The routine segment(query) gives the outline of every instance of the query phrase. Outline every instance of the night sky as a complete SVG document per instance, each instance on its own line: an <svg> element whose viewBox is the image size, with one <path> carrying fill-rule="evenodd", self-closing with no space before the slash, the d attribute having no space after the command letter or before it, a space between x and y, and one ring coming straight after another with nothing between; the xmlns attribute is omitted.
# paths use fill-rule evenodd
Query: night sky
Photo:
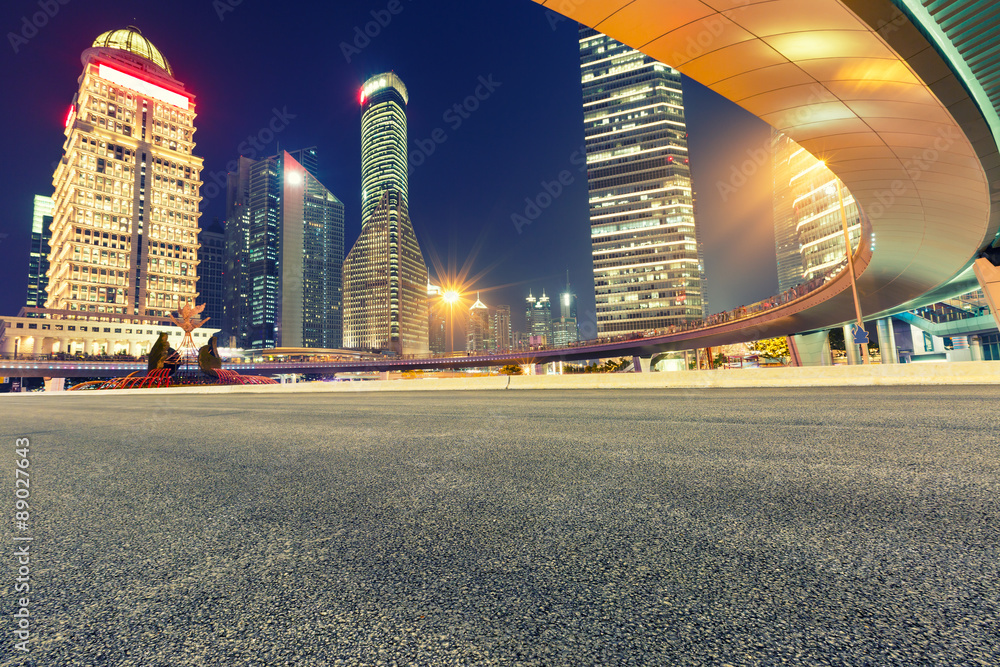
<svg viewBox="0 0 1000 667"><path fill-rule="evenodd" d="M564 286L567 268L579 299L581 329L586 338L595 334L586 178L572 158L584 146L576 25L527 0L488 3L391 1L335 2L325 5L238 0L146 2L46 0L59 9L40 29L24 27L40 11L39 0L7 0L2 11L3 122L7 156L0 181L0 314L15 314L24 305L33 194L52 194L51 177L63 143L63 122L82 70L79 55L102 32L134 24L169 60L176 76L196 98L196 155L204 157L202 226L225 214L225 192L209 185L242 150L262 156L316 145L321 166L317 176L346 206L348 250L360 231L360 84L371 75L394 69L409 89L408 128L411 163L409 211L433 276L438 265L456 272L465 266L487 305L511 304L515 329L523 327L523 300L529 289L554 295ZM684 87L700 235L705 245L712 313L763 298L777 291L770 198L771 165L751 159L770 135L767 125L687 78ZM516 230L511 218L568 169L574 181L529 225ZM267 139L271 122L282 129L259 151L249 140ZM718 183L742 183L734 170L750 178L734 192ZM483 99L455 111L478 88ZM357 38L367 23L373 37ZM375 28L373 10L386 25Z"/></svg>

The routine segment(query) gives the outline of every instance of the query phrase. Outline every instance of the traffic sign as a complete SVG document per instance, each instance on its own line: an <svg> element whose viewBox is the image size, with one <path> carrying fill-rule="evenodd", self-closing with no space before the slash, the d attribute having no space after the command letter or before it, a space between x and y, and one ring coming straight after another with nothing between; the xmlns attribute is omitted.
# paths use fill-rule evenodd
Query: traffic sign
<svg viewBox="0 0 1000 667"><path fill-rule="evenodd" d="M869 342L868 332L862 327L855 323L852 328L853 343L856 345L867 345Z"/></svg>

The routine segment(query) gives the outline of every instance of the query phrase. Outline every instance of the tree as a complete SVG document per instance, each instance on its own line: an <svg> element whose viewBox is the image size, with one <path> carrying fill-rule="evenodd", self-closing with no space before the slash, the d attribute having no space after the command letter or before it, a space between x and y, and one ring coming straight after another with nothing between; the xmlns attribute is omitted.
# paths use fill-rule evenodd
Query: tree
<svg viewBox="0 0 1000 667"><path fill-rule="evenodd" d="M790 356L790 353L786 337L778 337L774 338L764 339L753 342L750 346L750 350L765 358L778 359Z"/></svg>
<svg viewBox="0 0 1000 667"><path fill-rule="evenodd" d="M499 371L501 374L510 376L514 375L518 376L523 375L523 370L520 365L514 364L509 364L500 368Z"/></svg>

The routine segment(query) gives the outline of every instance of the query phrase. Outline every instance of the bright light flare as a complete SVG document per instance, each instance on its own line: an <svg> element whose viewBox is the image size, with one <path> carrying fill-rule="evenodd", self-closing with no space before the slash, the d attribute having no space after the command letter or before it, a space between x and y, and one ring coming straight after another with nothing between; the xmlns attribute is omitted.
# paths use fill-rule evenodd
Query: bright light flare
<svg viewBox="0 0 1000 667"><path fill-rule="evenodd" d="M451 304L455 303L461 299L461 295L456 291L452 290L448 290L442 293L442 298L446 303Z"/></svg>

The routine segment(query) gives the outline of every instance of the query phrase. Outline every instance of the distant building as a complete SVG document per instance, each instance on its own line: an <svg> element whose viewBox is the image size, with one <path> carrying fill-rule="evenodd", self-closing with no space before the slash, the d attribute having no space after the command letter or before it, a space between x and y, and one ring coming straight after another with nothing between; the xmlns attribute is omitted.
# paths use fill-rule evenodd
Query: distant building
<svg viewBox="0 0 1000 667"><path fill-rule="evenodd" d="M222 328L224 321L224 301L225 297L224 278L226 255L226 241L224 229L217 217L208 227L202 229L199 236L200 246L198 253L199 273L198 288L201 302L206 306L201 315L202 320L211 318L212 326Z"/></svg>
<svg viewBox="0 0 1000 667"><path fill-rule="evenodd" d="M37 308L44 308L47 295L49 259L52 215L55 201L50 197L39 195L34 195L34 203L29 261L26 306Z"/></svg>
<svg viewBox="0 0 1000 667"><path fill-rule="evenodd" d="M556 347L565 347L579 340L578 328L576 294L570 285L568 271L566 289L559 296L560 313L558 319L553 318L552 327L552 345Z"/></svg>
<svg viewBox="0 0 1000 667"><path fill-rule="evenodd" d="M437 354L444 354L447 350L447 319L443 312L439 309L429 307L429 318L428 322L429 342L429 352ZM442 293L440 286L435 285L428 283L427 295L429 304L433 303L441 297Z"/></svg>
<svg viewBox="0 0 1000 667"><path fill-rule="evenodd" d="M579 32L592 244L598 335L604 337L676 325L703 318L702 284L704 273L694 212L681 75L676 70L585 26Z"/></svg>
<svg viewBox="0 0 1000 667"><path fill-rule="evenodd" d="M495 346L496 352L506 352L514 349L514 343L511 326L511 314L509 305L497 305L493 314L493 323Z"/></svg>
<svg viewBox="0 0 1000 667"><path fill-rule="evenodd" d="M526 319L527 335L542 341L531 344L536 345L549 345L552 340L552 327L551 304L543 289L542 297L534 298L530 291L526 301L526 308L525 315Z"/></svg>
<svg viewBox="0 0 1000 667"><path fill-rule="evenodd" d="M342 292L341 277L344 243L344 205L290 153L285 153L255 161L241 156L237 172L229 175L226 230L225 323L235 346L247 349L285 347L342 348Z"/></svg>
<svg viewBox="0 0 1000 667"><path fill-rule="evenodd" d="M349 348L386 350L401 354L425 354L429 349L428 271L408 214L407 197L406 107L408 95L405 85L393 72L371 77L363 86L360 95L362 110L362 232L344 262L343 275L344 295L344 345Z"/></svg>
<svg viewBox="0 0 1000 667"><path fill-rule="evenodd" d="M772 145L774 160L774 214L776 254L778 270L779 291L784 291L817 277L825 276L846 260L843 225L837 188L838 180L824 164L786 136L772 129ZM861 230L859 210L853 196L841 183L845 211L853 248L858 242Z"/></svg>
<svg viewBox="0 0 1000 667"><path fill-rule="evenodd" d="M492 318L488 308L477 295L476 302L470 307L467 330L467 341L466 350L470 352L491 352L495 349Z"/></svg>

